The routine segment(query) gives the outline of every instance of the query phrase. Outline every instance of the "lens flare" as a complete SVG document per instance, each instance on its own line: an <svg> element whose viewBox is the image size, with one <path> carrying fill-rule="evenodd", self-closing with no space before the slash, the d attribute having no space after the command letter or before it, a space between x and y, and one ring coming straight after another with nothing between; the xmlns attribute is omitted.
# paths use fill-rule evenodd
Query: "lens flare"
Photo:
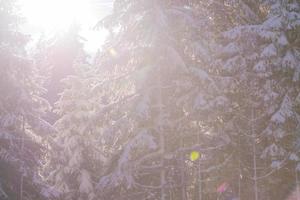
<svg viewBox="0 0 300 200"><path fill-rule="evenodd" d="M201 154L197 151L192 151L190 154L190 159L191 161L195 161L199 159L201 156Z"/></svg>

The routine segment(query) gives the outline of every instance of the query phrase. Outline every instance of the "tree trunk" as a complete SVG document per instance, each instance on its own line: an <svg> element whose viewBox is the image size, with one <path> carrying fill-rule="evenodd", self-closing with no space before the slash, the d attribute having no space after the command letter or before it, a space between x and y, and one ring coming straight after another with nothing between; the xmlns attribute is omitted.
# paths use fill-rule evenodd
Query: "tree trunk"
<svg viewBox="0 0 300 200"><path fill-rule="evenodd" d="M253 122L254 116L254 110L252 107L251 112L251 135L253 138L253 160L254 176L253 175L254 182L254 188L255 200L258 200L258 194L257 177L257 168L256 151L256 140L254 128Z"/></svg>

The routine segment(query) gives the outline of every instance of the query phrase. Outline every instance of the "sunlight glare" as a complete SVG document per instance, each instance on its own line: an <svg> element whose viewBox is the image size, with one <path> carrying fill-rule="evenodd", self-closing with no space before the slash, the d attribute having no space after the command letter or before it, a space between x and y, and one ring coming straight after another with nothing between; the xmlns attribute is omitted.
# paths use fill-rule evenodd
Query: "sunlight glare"
<svg viewBox="0 0 300 200"><path fill-rule="evenodd" d="M23 13L28 22L35 27L40 28L46 31L53 30L57 31L60 30L65 30L74 22L81 24L90 24L90 21L94 19L91 13L89 1L85 0L21 0L23 9Z"/></svg>

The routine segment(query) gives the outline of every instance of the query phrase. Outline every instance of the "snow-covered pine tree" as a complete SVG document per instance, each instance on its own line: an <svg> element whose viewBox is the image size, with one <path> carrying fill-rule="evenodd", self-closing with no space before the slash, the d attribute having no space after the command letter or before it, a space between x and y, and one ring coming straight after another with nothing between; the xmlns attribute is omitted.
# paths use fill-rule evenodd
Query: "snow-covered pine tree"
<svg viewBox="0 0 300 200"><path fill-rule="evenodd" d="M211 146L215 146L216 154L211 154L213 162L202 161L200 173L203 180L199 181L197 187L208 194L202 196L198 195L200 199L211 198L216 198L217 194L216 189L224 183L234 186L230 186L238 197L238 187L236 184L240 178L238 148L243 149L236 139L238 135L233 125L235 107L235 103L228 95L236 89L235 78L224 72L221 68L221 63L214 64L214 57L210 57L205 63L196 63L195 66L207 74L208 80L206 83L200 82L193 82L194 89L198 86L197 98L187 97L191 100L195 99L195 102L188 102L187 107L193 106L198 102L198 106L191 109L196 111L193 119L201 123L200 129L201 141ZM198 15L204 14L209 17L209 24L199 26L199 28L206 27L210 27L211 31L202 31L202 34L206 35L204 41L209 41L209 46L202 46L198 44L204 43L202 37L199 42L193 42L198 45L210 54L219 53L223 41L219 39L219 33L233 27L237 24L244 24L251 20L251 24L257 22L260 17L255 8L259 7L255 1L206 1L200 3L198 7ZM209 57L202 54L197 59L199 61ZM205 140L204 133L208 134L210 140ZM230 58L233 54L228 54L226 58ZM186 129L190 132L194 132L193 129ZM202 187L198 186L202 183ZM212 137L216 139L211 140Z"/></svg>
<svg viewBox="0 0 300 200"><path fill-rule="evenodd" d="M284 166L288 165L288 160L298 160L295 151L297 152L297 146L295 142L299 136L299 114L295 108L296 103L299 90L299 1L266 1L258 3L262 13L260 22L244 24L234 27L224 34L226 41L217 64L223 72L227 74L236 80L236 89L229 97L231 102L236 103L235 112L235 127L242 139L243 149L253 150L250 154L245 151L241 152L243 157L242 164L246 166L253 166L242 168L248 170L242 172L244 177L252 178L252 183L244 179L243 184L248 185L253 185L255 189L241 192L248 197L253 192L253 199L269 198L274 199L279 197L278 192L266 194L272 188L280 187L284 183L276 182L277 186L272 185L274 172L282 174ZM280 176L288 176L288 174L283 174ZM262 183L264 187L259 187ZM278 179L282 181L287 179Z"/></svg>
<svg viewBox="0 0 300 200"><path fill-rule="evenodd" d="M23 34L19 29L20 16L18 16L15 4L15 1L0 1L0 13L1 17L0 28L0 58L1 62L0 67L0 159L0 199L22 200L37 199L44 199L40 192L42 185L38 174L43 147L42 143L41 136L52 131L51 127L40 118L48 106L47 102L40 96L45 92L42 86L42 78L38 73L33 63L26 54L25 47L29 37Z"/></svg>
<svg viewBox="0 0 300 200"><path fill-rule="evenodd" d="M203 194L195 185L198 181L196 173L191 173L192 169L196 172L200 165L187 160L191 151L199 151L209 160L211 165L220 164L202 171L208 173L218 169L231 153L214 154L220 156L219 158L213 157L212 150L219 151L229 143L228 138L221 132L222 126L221 120L228 102L221 92L229 83L228 78L210 74L210 33L201 29L203 27L210 28L210 17L200 5L204 2L172 1L145 1L115 1L113 13L102 22L111 32L111 37L104 47L106 51L98 58L99 72L103 78L103 83L99 84L98 89L109 106L109 114L100 116L103 121L107 121L105 125L111 131L105 132L111 137L116 138L119 145L115 150L118 154L109 171L100 179L99 187L104 199L138 199L142 198L155 199L187 199L191 193ZM127 123L126 128L121 128L119 122L120 118ZM205 167L210 164L206 160Z"/></svg>
<svg viewBox="0 0 300 200"><path fill-rule="evenodd" d="M87 56L83 48L84 38L80 34L81 29L80 25L74 22L65 32L56 33L55 35L42 35L37 43L36 47L33 53L35 61L40 65L40 69L46 74L48 75L47 79L44 85L48 92L44 96L49 102L52 107L54 107L54 103L59 100L59 95L63 90L63 85L60 80L64 79L69 75L74 75L75 71L73 67L74 64L80 62L85 63ZM58 116L52 111L48 112L46 116L47 121L52 124L58 119Z"/></svg>
<svg viewBox="0 0 300 200"><path fill-rule="evenodd" d="M93 89L96 83L99 83L99 79L89 73L91 66L80 64L75 67L77 75L73 75L63 79L64 89L59 100L55 106L59 119L55 122L54 126L58 132L53 139L58 148L49 150L49 162L45 165L44 172L44 177L52 187L45 192L50 196L65 199L86 199L91 200L96 199L95 186L96 177L100 177L101 167L105 159L104 152L104 146L102 143L102 139L98 133L100 129L97 121L93 121L93 116L101 109L103 105Z"/></svg>

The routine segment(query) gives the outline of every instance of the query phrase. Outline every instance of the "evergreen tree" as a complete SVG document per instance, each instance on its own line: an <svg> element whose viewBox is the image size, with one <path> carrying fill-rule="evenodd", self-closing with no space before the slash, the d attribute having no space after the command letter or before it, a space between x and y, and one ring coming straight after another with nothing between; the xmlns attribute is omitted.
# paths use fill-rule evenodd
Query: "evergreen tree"
<svg viewBox="0 0 300 200"><path fill-rule="evenodd" d="M105 46L106 50L99 60L99 71L103 78L103 84L98 85L103 97L108 103L111 114L105 115L105 119L108 123L110 137L116 138L122 143L114 150L119 152L116 161L108 173L100 179L99 187L104 199L144 198L155 199L188 199L192 193L199 195L199 188L195 188L198 179L200 162L194 162L188 161L190 152L199 151L207 156L211 165L217 165L225 161L229 154L219 154L218 158L212 159L214 155L218 155L228 143L228 137L220 132L222 124L220 119L226 110L223 110L228 102L224 96L220 96L222 88L226 82L226 78L211 74L209 64L211 62L210 55L211 42L209 36L210 18L201 7L201 3L182 1L139 1L115 1L113 14L105 19L102 23L111 31L111 36ZM127 121L125 127L121 127L118 122L120 117ZM211 172L220 168L216 166L202 171ZM200 30L205 26L209 29L206 33ZM204 162L207 167L209 162Z"/></svg>
<svg viewBox="0 0 300 200"><path fill-rule="evenodd" d="M62 199L185 199L282 199L286 190L281 187L298 181L299 159L299 108L300 104L299 59L299 0L280 0L260 1L248 0L176 1L130 0L126 1L116 0L112 14L102 21L102 25L110 31L110 35L92 67L78 63L77 72L63 81L65 86L56 107L60 117L55 126L58 131L54 138L57 149L52 149L45 170L47 179L53 187L48 192Z"/></svg>
<svg viewBox="0 0 300 200"><path fill-rule="evenodd" d="M76 74L75 70L73 66L77 63L85 63L87 56L83 49L84 38L80 36L80 25L73 23L67 31L55 34L55 36L49 37L43 35L37 45L35 52L35 60L41 65L40 68L48 75L47 79L45 83L45 87L47 90L45 97L53 108L55 103L59 100L59 94L63 91L64 87L61 81L68 76ZM47 121L52 124L60 117L52 111L47 113Z"/></svg>
<svg viewBox="0 0 300 200"><path fill-rule="evenodd" d="M299 2L295 1L272 1L259 3L261 10L261 19L259 23L253 24L241 24L224 33L226 42L217 64L221 67L222 71L235 79L236 83L235 91L229 96L231 101L236 104L235 108L234 119L235 128L239 135L239 140L244 149L252 149L251 153L244 151L239 151L243 158L240 162L245 166L241 172L242 177L250 178L250 183L247 179L243 179L242 185L249 186L253 185L253 190L242 191L244 198L249 197L252 193L254 199L273 199L283 195L279 194L272 195L274 188L281 187L284 181L288 181L284 184L294 181L290 179L284 179L283 176L289 176L284 169L284 166L289 165L288 160L299 160L296 155L297 149L296 143L299 133L299 114L295 108L296 98L299 93L299 46L297 37L299 32ZM279 173L279 182L272 182Z"/></svg>
<svg viewBox="0 0 300 200"><path fill-rule="evenodd" d="M99 138L94 132L98 130L96 125L89 123L90 119L95 111L98 107L98 100L96 95L92 93L92 88L98 79L90 73L90 67L86 62L86 55L83 49L83 39L79 34L79 26L75 23L66 34L56 37L46 50L42 56L46 56L43 61L51 65L51 77L48 83L49 91L46 96L54 106L53 112L48 113L48 120L52 122L57 131L52 138L55 146L49 152L48 161L43 170L43 174L46 181L51 187L45 191L49 196L66 199L95 199L94 184L95 180L92 179L99 173L103 156L101 156Z"/></svg>
<svg viewBox="0 0 300 200"><path fill-rule="evenodd" d="M86 73L85 71L81 71L77 76L70 76L64 79L65 88L61 95L61 97L56 106L57 112L60 117L54 125L59 133L55 135L54 140L59 148L52 150L49 161L45 167L46 176L48 181L52 187L52 189L48 191L49 195L59 196L64 199L95 199L94 182L93 178L99 174L101 164L103 157L101 155L99 138L95 131L97 130L95 125L93 126L88 122L93 115L97 102L93 102L93 93L91 93L91 86L93 85L93 81L82 74Z"/></svg>
<svg viewBox="0 0 300 200"><path fill-rule="evenodd" d="M14 1L0 1L0 58L1 62L0 71L0 91L1 95L0 100L0 199L42 199L43 197L40 191L44 187L41 181L39 174L40 161L44 149L42 141L42 137L52 131L51 126L40 118L48 107L48 103L40 96L45 92L41 84L43 79L38 73L33 63L26 54L25 47L29 37L20 32L19 27L20 16L18 16Z"/></svg>

